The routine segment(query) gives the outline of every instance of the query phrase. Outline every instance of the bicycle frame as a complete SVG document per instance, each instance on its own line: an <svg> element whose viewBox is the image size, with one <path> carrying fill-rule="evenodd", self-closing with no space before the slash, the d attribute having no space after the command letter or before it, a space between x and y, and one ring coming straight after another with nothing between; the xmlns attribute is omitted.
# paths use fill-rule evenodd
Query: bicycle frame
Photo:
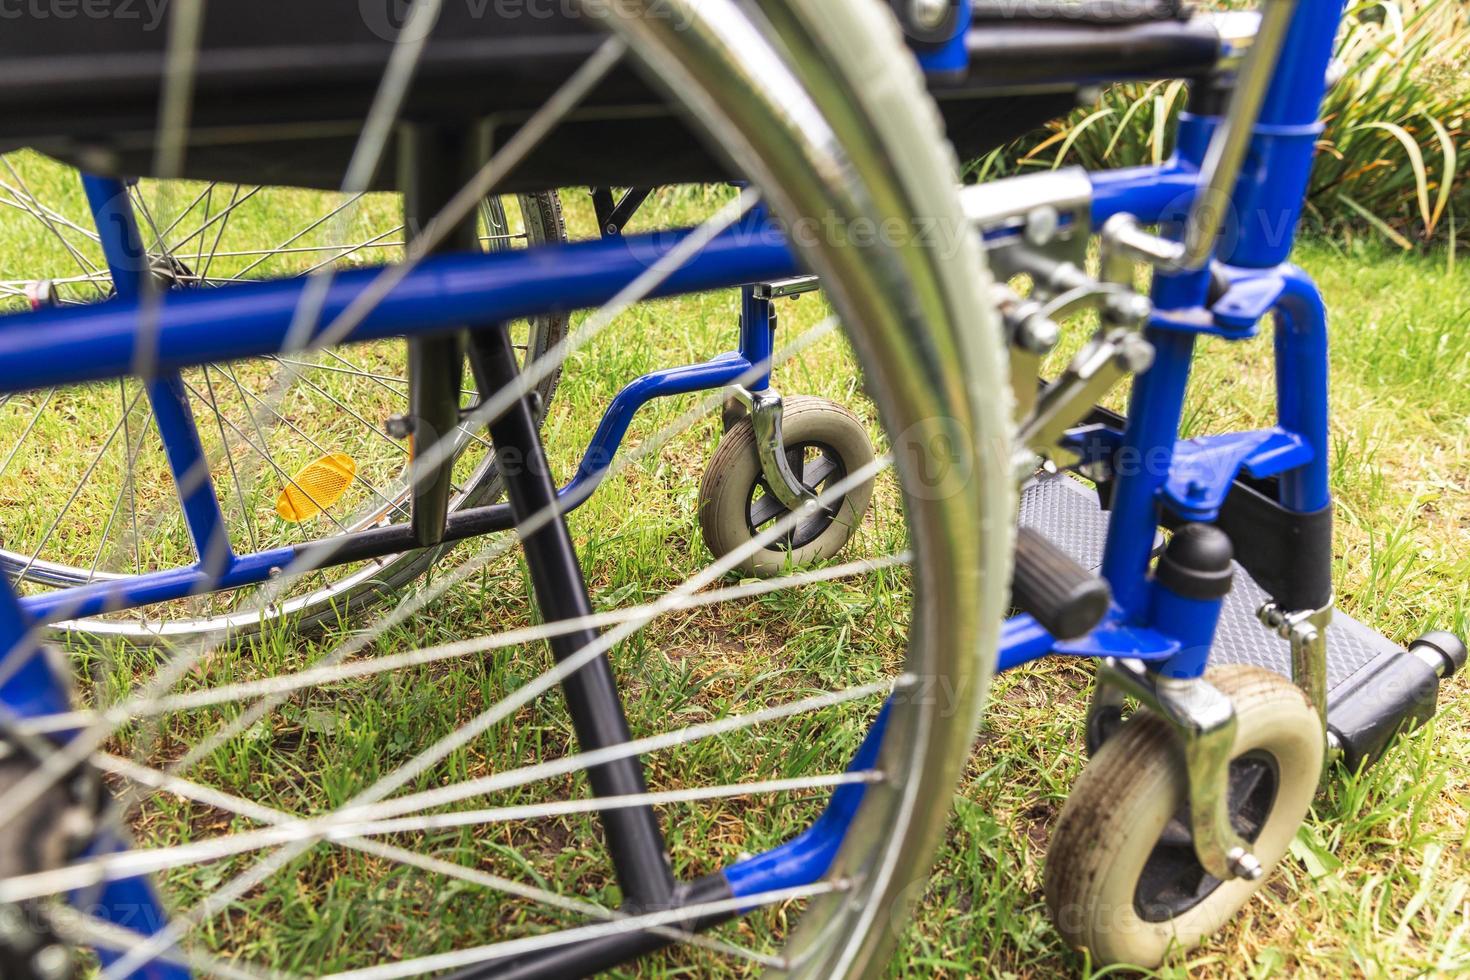
<svg viewBox="0 0 1470 980"><path fill-rule="evenodd" d="M1157 275L1147 337L1158 353L1152 368L1136 379L1124 428L1089 433L1087 463L1124 452L1150 465L1116 470L1103 569L1115 601L1102 625L1080 640L1058 641L1025 614L1006 623L997 665L1001 671L1050 655L1138 658L1168 677L1202 676L1221 602L1202 602L1180 617L1148 574L1161 505L1191 520L1213 521L1236 477L1279 478L1279 504L1292 514L1322 514L1328 507L1326 315L1321 295L1304 271L1285 263L1302 207L1341 0L1300 0L1231 201L1238 223L1234 240L1216 254L1230 290L1211 303L1209 270ZM307 283L284 281L147 297L138 286L147 261L120 182L89 179L87 188L119 295L92 307L16 314L0 330L0 393L136 374L143 365L197 556L196 565L20 598L7 580L0 592L0 706L11 719L64 711L69 701L65 674L46 657L39 633L49 623L264 581L291 565L344 563L396 553L413 543L409 527L381 527L245 556L231 549L177 372L192 365L282 352ZM409 272L345 338L347 342L419 336L603 303L685 239L683 231L489 254L433 257ZM1265 430L1177 440L1196 335L1249 338L1267 313L1276 315L1278 425ZM603 477L634 415L650 399L731 385L766 386L772 345L768 303L746 290L739 348L711 361L653 373L631 383L612 401L574 478L559 491L566 510L584 502ZM1092 175L1094 225L1125 212L1145 223L1177 222L1193 203L1210 134L1219 119L1186 114L1175 156L1167 164ZM733 287L800 273L791 251L753 216L720 234L655 289L654 297ZM819 879L829 867L863 790L854 784L840 788L822 819L795 841L722 872L736 897ZM162 927L160 910L141 878L109 884L98 898L102 914L123 925L141 914L146 932ZM330 326L375 281L379 271L334 274L318 322ZM497 504L451 515L444 539L452 541L512 526L508 508ZM162 980L189 976L182 968L155 963L137 975ZM881 715L853 766L874 754L882 736Z"/></svg>

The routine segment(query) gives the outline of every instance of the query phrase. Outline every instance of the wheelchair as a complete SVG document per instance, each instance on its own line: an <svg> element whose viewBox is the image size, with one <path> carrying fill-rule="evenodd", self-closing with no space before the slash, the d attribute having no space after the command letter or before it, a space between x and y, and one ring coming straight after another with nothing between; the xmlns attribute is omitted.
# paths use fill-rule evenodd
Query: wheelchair
<svg viewBox="0 0 1470 980"><path fill-rule="evenodd" d="M1404 650L1332 609L1324 303L1308 277L1289 263L1340 6L1330 0L1272 0L1258 18L1200 16L1173 3L1056 5L1023 16L987 3L637 0L567 4L555 15L455 3L172 5L165 30L122 18L19 21L0 35L0 148L19 147L0 190L69 274L0 273L15 308L0 332L0 384L28 490L5 536L0 712L0 964L6 977L130 976L257 975L247 956L195 937L250 934L206 926L287 869L316 882L338 862L400 867L439 881L424 897L395 892L413 917L397 941L268 951L264 965L338 976L581 977L671 948L701 973L762 969L826 978L880 972L934 851L994 673L1054 655L1098 661L1085 769L1053 833L1044 889L1061 935L1100 961L1152 966L1228 922L1285 853L1331 754L1358 768L1432 713L1439 680L1465 663L1463 642L1434 632ZM599 611L566 515L709 413L726 429L698 492L698 528L715 558L640 604ZM708 705L664 702L645 637L656 620L719 604L748 604L754 634L786 590L833 585L892 605L859 657L842 645L742 679L738 699ZM567 359L637 303L736 287L742 291L737 351L635 379L613 399L570 481L558 487L540 434ZM201 759L226 759L244 772L276 751L251 740L309 690L364 684L368 701L455 683L425 669L473 660L480 671L474 709L448 715L424 702L420 738L384 748L350 733L336 747L363 768L294 796L190 779ZM1097 83L1158 76L1192 81L1176 154L1166 165L1103 173L1060 171L959 188L956 166L1061 113ZM1195 338L1246 340L1274 315L1280 420L1272 429L1177 439ZM820 287L836 312L788 348L842 327L879 431L878 445L853 410L774 390L778 305ZM518 545L535 618L509 597L495 633L399 652L373 646ZM647 187L734 181L716 216L695 228L627 233ZM633 416L656 398L708 393L673 429L617 456ZM160 765L148 748L173 716L215 710L219 724ZM1067 316L1087 310L1099 326L1056 379L1040 377ZM597 238L571 241L554 190L592 186ZM336 624L349 634L281 665L261 639ZM463 541L490 543L385 614L371 612ZM440 894L486 904L459 935L427 927ZM71 205L50 204L36 185L65 180L64 164L86 173ZM271 221L302 192L327 190L300 228ZM795 807L806 829L772 840L762 814ZM567 865L541 845L571 831L591 842ZM226 815L222 833L194 838L191 806ZM1125 417L1094 406L1131 377ZM143 639L158 653L122 653L106 641ZM56 630L78 643L70 661L49 642ZM400 670L409 687L372 687ZM377 194L401 192L402 218ZM54 480L64 499L34 504Z"/></svg>

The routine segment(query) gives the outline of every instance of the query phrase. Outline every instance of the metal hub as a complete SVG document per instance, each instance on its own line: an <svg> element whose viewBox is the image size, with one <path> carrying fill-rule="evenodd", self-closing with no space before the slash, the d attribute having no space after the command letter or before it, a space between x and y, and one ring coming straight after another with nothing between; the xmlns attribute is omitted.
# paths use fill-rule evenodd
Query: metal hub
<svg viewBox="0 0 1470 980"><path fill-rule="evenodd" d="M804 441L786 447L784 457L791 472L798 477L807 493L815 495L826 485L844 479L848 474L838 451L822 442ZM747 526L753 538L761 529L788 513L788 508L771 486L767 479L762 478L751 488L746 510ZM809 516L800 522L786 535L771 545L786 550L796 550L813 542L825 532L842 508L840 501L829 508L813 507Z"/></svg>

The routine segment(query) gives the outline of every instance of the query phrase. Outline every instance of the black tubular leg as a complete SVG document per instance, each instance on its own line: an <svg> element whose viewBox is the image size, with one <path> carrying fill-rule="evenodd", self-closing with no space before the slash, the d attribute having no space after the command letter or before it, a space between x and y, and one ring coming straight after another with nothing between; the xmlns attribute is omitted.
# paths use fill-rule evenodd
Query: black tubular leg
<svg viewBox="0 0 1470 980"><path fill-rule="evenodd" d="M627 908L668 908L675 886L656 816L650 806L613 809L599 815ZM555 503L556 493L530 404L525 398L488 427L502 469L512 515L518 524ZM553 622L586 616L593 612L574 547L563 517L557 516L524 537L523 544L537 601L546 621ZM563 687L580 746L588 751L629 742L631 738L609 661L603 655L563 680ZM515 382L519 368L508 330L502 325L473 332L470 340L482 370L495 391ZM627 758L589 768L589 779L596 796L617 796L647 792L640 759ZM597 632L589 628L551 638L552 656L560 663L597 639Z"/></svg>
<svg viewBox="0 0 1470 980"><path fill-rule="evenodd" d="M419 463L440 440L450 436L459 422L459 400L463 371L462 339L453 335L408 339L408 376L410 384L410 415L413 427L414 460L412 464L412 526L416 545L429 546L443 541L452 484L453 458L447 458L431 468ZM474 173L474 157L463 129L405 124L400 130L400 185L403 189L405 225L409 239L417 238ZM477 251L480 247L474 210L431 249L435 253Z"/></svg>

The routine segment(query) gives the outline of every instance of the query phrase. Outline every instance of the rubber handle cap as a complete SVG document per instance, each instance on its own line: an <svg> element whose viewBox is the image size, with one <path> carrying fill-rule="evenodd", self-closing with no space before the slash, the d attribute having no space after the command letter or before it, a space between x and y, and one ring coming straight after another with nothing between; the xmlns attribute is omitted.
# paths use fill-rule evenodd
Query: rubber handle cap
<svg viewBox="0 0 1470 980"><path fill-rule="evenodd" d="M1455 634L1437 629L1423 635L1410 644L1410 652L1417 652L1416 648L1426 647L1441 658L1443 667L1437 671L1442 678L1450 676L1462 669L1467 661L1467 650L1465 642Z"/></svg>
<svg viewBox="0 0 1470 980"><path fill-rule="evenodd" d="M1101 622L1110 605L1110 591L1105 581L1084 568L1042 534L1032 528L1021 527L1018 534L1012 585L1012 602L1015 607L1035 618L1040 625L1058 639L1072 639L1085 635Z"/></svg>

